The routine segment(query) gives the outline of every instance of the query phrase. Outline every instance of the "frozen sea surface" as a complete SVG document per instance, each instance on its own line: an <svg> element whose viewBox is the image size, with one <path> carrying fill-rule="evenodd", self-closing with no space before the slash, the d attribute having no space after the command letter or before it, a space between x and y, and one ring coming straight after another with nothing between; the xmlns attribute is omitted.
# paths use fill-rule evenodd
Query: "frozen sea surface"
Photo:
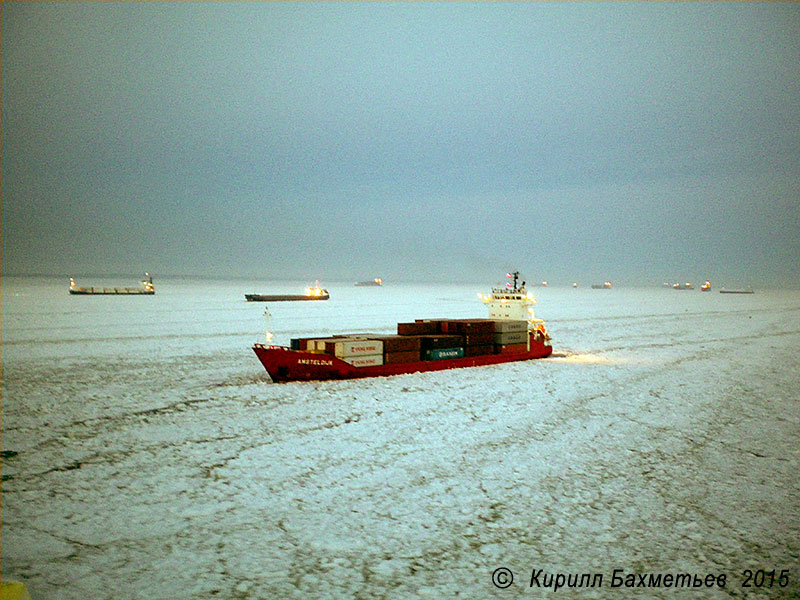
<svg viewBox="0 0 800 600"><path fill-rule="evenodd" d="M556 355L546 360L355 381L272 384L249 347L264 336L263 304L244 302L245 292L297 292L308 283L157 281L154 297L71 297L63 280L6 277L3 283L3 575L26 583L33 599L382 598L798 598L800 587L800 292L759 290L751 296L654 289L537 288L537 316L547 320ZM420 318L485 316L475 295L489 285L356 287L325 282L332 295L328 302L270 304L272 323L279 344L297 336L357 331L394 332L396 322ZM614 569L630 574L726 574L725 588L673 589L611 588ZM554 590L529 588L533 570L548 574L603 574L602 586ZM742 587L746 569L775 571L773 587ZM502 566L514 575L509 589L496 589L491 575ZM778 585L782 569L788 569L788 586Z"/></svg>

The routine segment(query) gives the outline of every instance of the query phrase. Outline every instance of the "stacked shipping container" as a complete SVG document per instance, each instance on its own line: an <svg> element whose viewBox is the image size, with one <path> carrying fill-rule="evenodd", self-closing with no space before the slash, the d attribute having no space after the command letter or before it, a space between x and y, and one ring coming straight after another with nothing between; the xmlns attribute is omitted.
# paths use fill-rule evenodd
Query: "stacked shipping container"
<svg viewBox="0 0 800 600"><path fill-rule="evenodd" d="M393 363L448 359L489 354L524 352L528 350L528 322L523 320L479 319L422 319L407 323L397 323L397 335L388 335L364 333L339 335L325 338L297 338L291 340L291 349L315 353L332 355L356 367L370 366Z"/></svg>

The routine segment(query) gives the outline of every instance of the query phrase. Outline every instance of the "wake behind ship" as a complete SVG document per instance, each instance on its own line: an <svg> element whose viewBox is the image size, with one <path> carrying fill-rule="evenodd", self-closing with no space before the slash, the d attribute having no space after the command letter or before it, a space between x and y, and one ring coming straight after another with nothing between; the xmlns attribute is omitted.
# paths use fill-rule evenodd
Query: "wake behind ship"
<svg viewBox="0 0 800 600"><path fill-rule="evenodd" d="M255 343L253 350L274 382L361 378L486 365L548 357L553 351L544 321L535 318L533 306L536 302L534 296L518 283L518 272L507 276L514 279L504 288L494 288L488 296L478 295L489 308L489 318L463 319L418 319L412 322L398 323L396 335L366 334L344 334L333 336L291 339L291 347Z"/></svg>

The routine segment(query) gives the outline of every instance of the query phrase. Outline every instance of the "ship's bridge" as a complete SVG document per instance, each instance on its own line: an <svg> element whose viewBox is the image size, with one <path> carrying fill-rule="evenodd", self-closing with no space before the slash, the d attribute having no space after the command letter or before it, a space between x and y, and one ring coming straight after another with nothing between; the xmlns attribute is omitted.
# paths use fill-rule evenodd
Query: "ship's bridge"
<svg viewBox="0 0 800 600"><path fill-rule="evenodd" d="M508 275L509 279L513 277L513 283L509 283L505 288L497 287L492 289L489 295L477 294L482 302L487 305L489 312L489 318L493 319L516 320L523 320L528 321L529 328L533 329L541 321L536 319L533 307L537 302L532 292L526 290L524 281L521 286L517 286L518 273Z"/></svg>

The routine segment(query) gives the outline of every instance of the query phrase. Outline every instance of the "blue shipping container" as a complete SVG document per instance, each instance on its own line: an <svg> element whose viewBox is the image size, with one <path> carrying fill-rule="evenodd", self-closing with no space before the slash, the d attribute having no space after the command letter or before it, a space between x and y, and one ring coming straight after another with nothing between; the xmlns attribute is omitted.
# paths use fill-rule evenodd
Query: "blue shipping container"
<svg viewBox="0 0 800 600"><path fill-rule="evenodd" d="M458 358L462 358L464 355L464 347L457 347L455 348L433 349L426 350L425 354L426 360L438 360Z"/></svg>

